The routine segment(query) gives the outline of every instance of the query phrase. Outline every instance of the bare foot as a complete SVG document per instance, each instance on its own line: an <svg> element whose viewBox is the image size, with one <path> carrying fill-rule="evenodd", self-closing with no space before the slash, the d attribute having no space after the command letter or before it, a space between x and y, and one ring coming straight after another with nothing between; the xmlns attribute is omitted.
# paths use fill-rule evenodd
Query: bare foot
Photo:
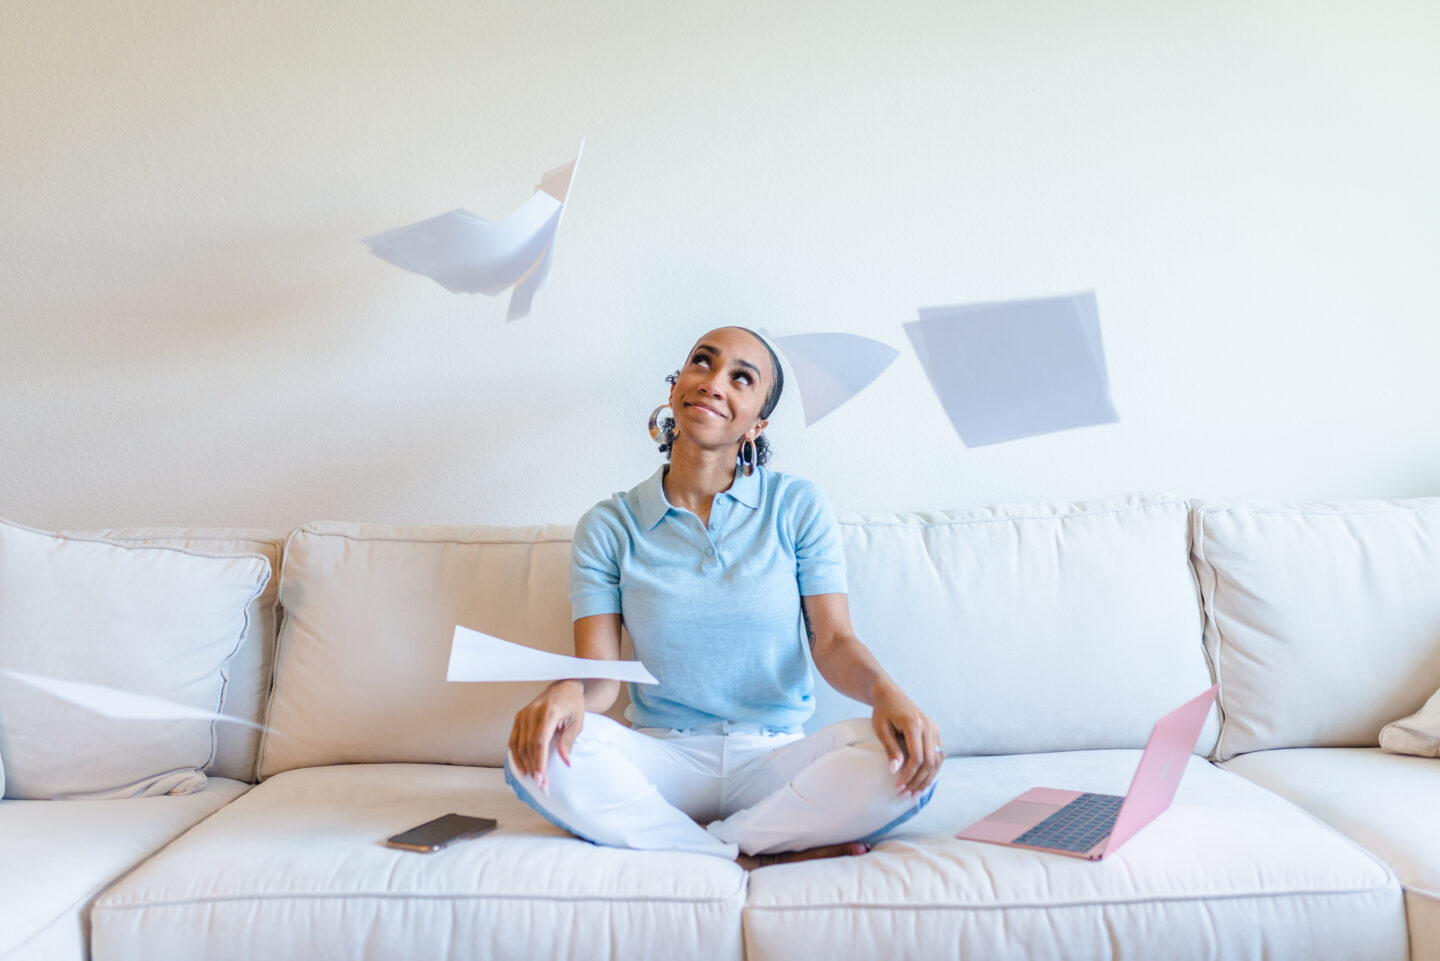
<svg viewBox="0 0 1440 961"><path fill-rule="evenodd" d="M850 842L799 851L760 855L738 855L736 861L742 867L748 870L778 864L815 859L862 855L870 851L870 845L860 842Z"/></svg>

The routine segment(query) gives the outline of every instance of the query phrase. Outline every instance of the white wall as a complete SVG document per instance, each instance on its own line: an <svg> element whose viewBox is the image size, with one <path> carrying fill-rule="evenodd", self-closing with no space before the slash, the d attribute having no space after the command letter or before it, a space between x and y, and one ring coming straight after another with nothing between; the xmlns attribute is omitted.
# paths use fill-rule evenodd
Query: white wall
<svg viewBox="0 0 1440 961"><path fill-rule="evenodd" d="M425 2L232 0L138 4L6 0L0 17L0 516L47 528L151 523L291 527L316 519L454 523L569 522L596 499L639 482L658 462L643 424L694 336L717 323L862 333L897 346L903 356L865 393L808 431L792 394L771 423L779 467L818 479L840 511L926 509L1164 489L1187 495L1312 499L1440 494L1440 3L1065 2ZM950 429L899 326L921 305L1033 296L1095 288L1120 422L968 451ZM370 256L359 238L458 206L500 217L524 200L542 170L568 160L588 137L551 280L529 320L504 324L505 298L456 296Z"/></svg>

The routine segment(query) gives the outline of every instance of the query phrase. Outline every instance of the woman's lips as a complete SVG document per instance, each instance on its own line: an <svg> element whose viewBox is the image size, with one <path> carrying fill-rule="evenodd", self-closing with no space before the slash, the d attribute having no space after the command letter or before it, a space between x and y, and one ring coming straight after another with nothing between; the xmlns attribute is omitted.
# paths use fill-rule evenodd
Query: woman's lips
<svg viewBox="0 0 1440 961"><path fill-rule="evenodd" d="M692 409L702 411L712 416L721 417L720 413L712 408L696 403L687 403L685 406Z"/></svg>

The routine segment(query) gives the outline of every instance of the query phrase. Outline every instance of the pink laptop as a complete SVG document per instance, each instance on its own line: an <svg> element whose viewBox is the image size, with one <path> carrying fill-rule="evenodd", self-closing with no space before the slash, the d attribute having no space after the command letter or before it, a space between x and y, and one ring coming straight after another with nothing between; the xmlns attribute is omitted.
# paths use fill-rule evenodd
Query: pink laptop
<svg viewBox="0 0 1440 961"><path fill-rule="evenodd" d="M1097 861L1110 854L1169 807L1215 697L1218 684L1161 718L1153 729L1127 794L1123 797L1049 788L1033 788L957 834L960 838L1047 851Z"/></svg>

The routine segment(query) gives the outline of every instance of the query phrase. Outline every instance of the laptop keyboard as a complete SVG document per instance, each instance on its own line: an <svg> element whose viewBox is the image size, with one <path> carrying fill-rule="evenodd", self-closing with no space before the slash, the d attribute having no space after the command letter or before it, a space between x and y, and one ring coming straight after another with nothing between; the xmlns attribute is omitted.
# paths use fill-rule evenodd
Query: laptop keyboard
<svg viewBox="0 0 1440 961"><path fill-rule="evenodd" d="M1125 797L1101 794L1085 793L1015 839L1013 843L1043 847L1072 852L1084 852L1109 835L1113 827Z"/></svg>

